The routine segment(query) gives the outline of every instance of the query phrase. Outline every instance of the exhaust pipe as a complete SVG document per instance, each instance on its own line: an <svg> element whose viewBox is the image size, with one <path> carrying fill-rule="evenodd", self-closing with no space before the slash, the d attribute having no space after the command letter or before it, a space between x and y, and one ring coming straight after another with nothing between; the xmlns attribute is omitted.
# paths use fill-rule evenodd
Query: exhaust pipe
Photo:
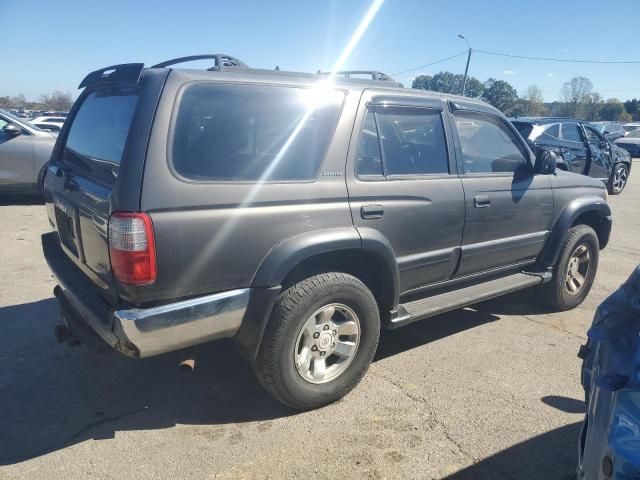
<svg viewBox="0 0 640 480"><path fill-rule="evenodd" d="M186 359L185 359L179 363L179 371L184 374L192 374L195 369L195 359L193 358L188 358Z"/></svg>

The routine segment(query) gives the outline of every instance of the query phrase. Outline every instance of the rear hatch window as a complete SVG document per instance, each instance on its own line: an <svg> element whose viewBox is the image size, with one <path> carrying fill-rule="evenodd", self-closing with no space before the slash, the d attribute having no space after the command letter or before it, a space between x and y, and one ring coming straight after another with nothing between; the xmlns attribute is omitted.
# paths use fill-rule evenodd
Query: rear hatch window
<svg viewBox="0 0 640 480"><path fill-rule="evenodd" d="M136 91L132 89L119 89L117 90L102 90L90 93L84 100L74 119L68 134L63 156L63 160L77 166L83 170L91 172L102 180L113 184L120 163L138 99Z"/></svg>

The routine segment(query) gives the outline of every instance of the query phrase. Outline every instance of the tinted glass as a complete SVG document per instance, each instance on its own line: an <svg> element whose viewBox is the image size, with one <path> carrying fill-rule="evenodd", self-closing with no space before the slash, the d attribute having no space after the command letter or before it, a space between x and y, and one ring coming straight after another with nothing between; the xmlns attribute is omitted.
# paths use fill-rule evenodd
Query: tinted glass
<svg viewBox="0 0 640 480"><path fill-rule="evenodd" d="M640 138L640 130L636 130L638 129L631 131L627 134L626 138Z"/></svg>
<svg viewBox="0 0 640 480"><path fill-rule="evenodd" d="M86 97L73 120L66 142L66 150L70 153L91 160L98 160L116 164L120 163L137 102L138 97L136 93L130 90L122 91L106 91L93 92Z"/></svg>
<svg viewBox="0 0 640 480"><path fill-rule="evenodd" d="M526 139L534 140L529 138L530 135L533 129L533 125L529 123L516 121L511 122L525 140Z"/></svg>
<svg viewBox="0 0 640 480"><path fill-rule="evenodd" d="M597 144L601 143L605 141L603 137L594 129L588 126L585 126L585 132L587 139L588 142L593 144Z"/></svg>
<svg viewBox="0 0 640 480"><path fill-rule="evenodd" d="M567 141L582 142L582 138L580 132L579 127L577 123L562 123L562 139Z"/></svg>
<svg viewBox="0 0 640 480"><path fill-rule="evenodd" d="M559 130L560 132L559 124L553 124L546 128L544 132L545 134L555 138L559 138Z"/></svg>
<svg viewBox="0 0 640 480"><path fill-rule="evenodd" d="M376 124L373 112L368 111L365 117L359 139L356 155L356 171L358 175L383 175L382 161L379 141Z"/></svg>
<svg viewBox="0 0 640 480"><path fill-rule="evenodd" d="M512 131L499 119L491 115L467 112L459 112L455 114L456 124L462 152L463 173L514 172L518 167L530 163L524 155L519 143Z"/></svg>
<svg viewBox="0 0 640 480"><path fill-rule="evenodd" d="M188 87L182 96L175 123L172 153L173 166L180 175L197 180L232 181L285 181L314 179L323 159L337 122L344 94L338 91L264 86L200 84Z"/></svg>
<svg viewBox="0 0 640 480"><path fill-rule="evenodd" d="M448 173L448 161L445 136L440 112L434 110L410 108L385 108L376 111L376 120L381 140L384 162L384 170L386 175L406 175Z"/></svg>

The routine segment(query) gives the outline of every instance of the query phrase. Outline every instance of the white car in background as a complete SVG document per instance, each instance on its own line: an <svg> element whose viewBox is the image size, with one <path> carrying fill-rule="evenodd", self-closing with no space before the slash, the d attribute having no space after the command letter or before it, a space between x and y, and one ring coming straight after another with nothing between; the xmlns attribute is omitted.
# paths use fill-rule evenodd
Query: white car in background
<svg viewBox="0 0 640 480"><path fill-rule="evenodd" d="M65 120L65 118L60 117L42 116L32 119L30 123L44 130L47 130L55 133L59 133Z"/></svg>
<svg viewBox="0 0 640 480"><path fill-rule="evenodd" d="M625 132L625 136L632 132L632 131L640 129L640 123L635 122L633 123L627 123L623 125L623 128Z"/></svg>

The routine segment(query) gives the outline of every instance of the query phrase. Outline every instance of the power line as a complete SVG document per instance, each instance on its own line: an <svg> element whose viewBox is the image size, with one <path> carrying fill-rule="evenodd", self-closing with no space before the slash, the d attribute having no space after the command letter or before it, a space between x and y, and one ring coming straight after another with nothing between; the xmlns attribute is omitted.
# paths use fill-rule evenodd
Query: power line
<svg viewBox="0 0 640 480"><path fill-rule="evenodd" d="M410 72L424 68L430 66L447 61L460 56L463 55L468 54L466 50L451 56L423 65L410 69L399 72L393 73L390 75L398 75Z"/></svg>
<svg viewBox="0 0 640 480"><path fill-rule="evenodd" d="M541 57L535 57L518 55L474 49L473 51L478 53L482 53L490 55L521 59L541 61L547 61L571 63L578 63L601 64L640 64L640 61L610 61L588 60L561 59L557 58Z"/></svg>

